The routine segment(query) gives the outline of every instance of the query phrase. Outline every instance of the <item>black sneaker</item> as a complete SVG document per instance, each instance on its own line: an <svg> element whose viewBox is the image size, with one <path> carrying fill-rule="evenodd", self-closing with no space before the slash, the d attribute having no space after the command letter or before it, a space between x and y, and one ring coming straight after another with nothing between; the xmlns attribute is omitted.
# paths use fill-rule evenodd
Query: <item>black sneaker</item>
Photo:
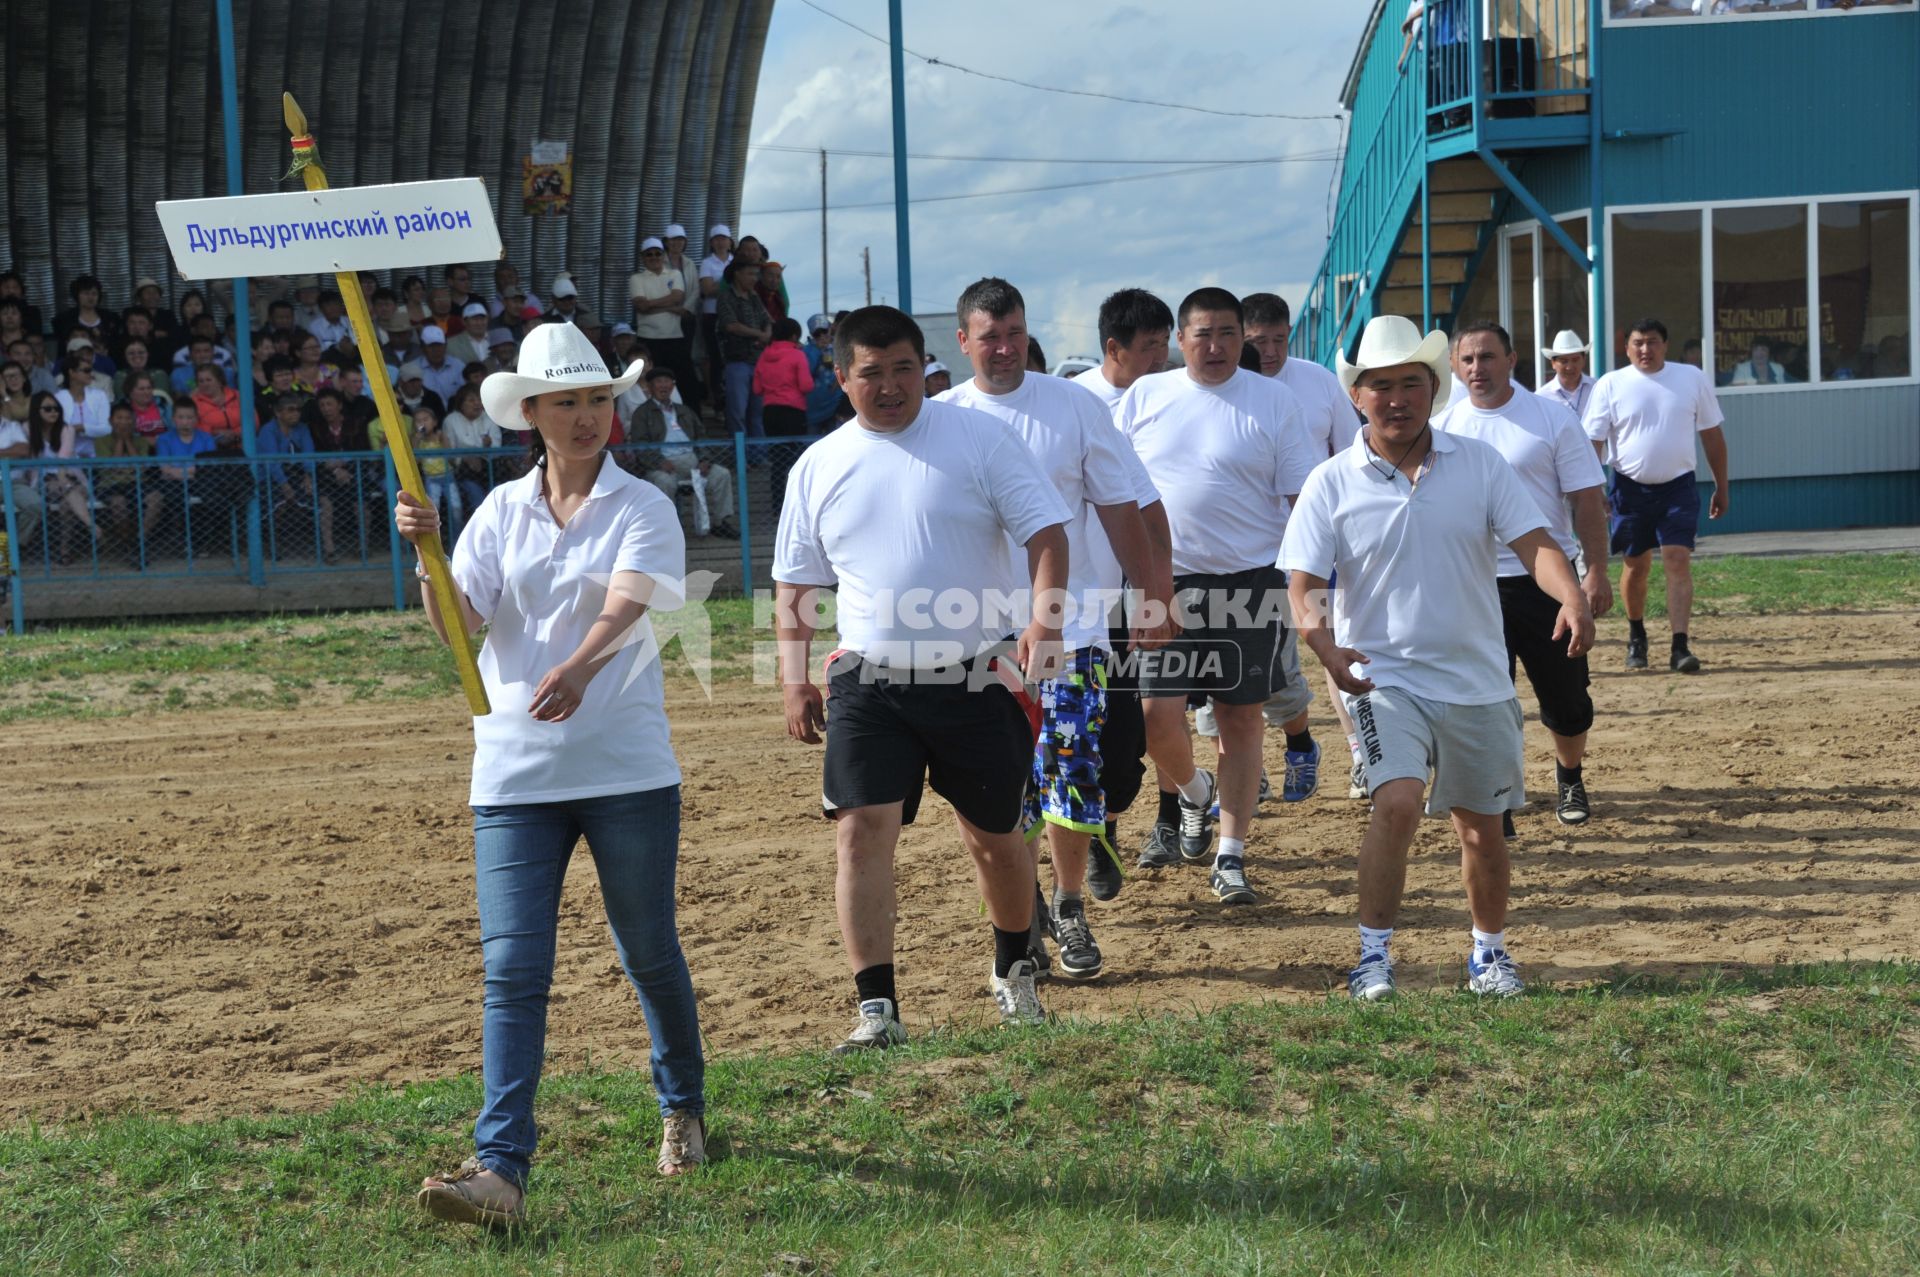
<svg viewBox="0 0 1920 1277"><path fill-rule="evenodd" d="M1117 860L1109 849L1113 834L1113 828L1110 824L1107 842L1094 838L1090 846L1088 877L1088 888L1095 900L1104 902L1113 900L1120 894L1123 884L1123 873Z"/></svg>
<svg viewBox="0 0 1920 1277"><path fill-rule="evenodd" d="M1034 979L1045 979L1051 976L1051 963L1046 942L1051 929L1051 914L1045 897L1036 883L1032 921L1030 925L1030 945L1027 959L1033 966Z"/></svg>
<svg viewBox="0 0 1920 1277"><path fill-rule="evenodd" d="M1696 674L1702 671L1702 665L1698 657L1689 650L1683 649L1670 655L1670 671L1685 674Z"/></svg>
<svg viewBox="0 0 1920 1277"><path fill-rule="evenodd" d="M1560 823L1567 825L1583 825L1589 820L1591 813L1589 800L1582 780L1558 784L1559 796L1557 815Z"/></svg>
<svg viewBox="0 0 1920 1277"><path fill-rule="evenodd" d="M1178 848L1180 856L1188 863L1201 863L1211 856L1214 844L1214 817L1211 812L1218 799L1218 788L1215 775L1205 769L1197 769L1196 775L1205 777L1207 784L1207 796L1197 804L1190 803L1183 797L1179 797L1180 821Z"/></svg>
<svg viewBox="0 0 1920 1277"><path fill-rule="evenodd" d="M1093 939L1086 918L1084 901L1077 899L1061 899L1053 912L1050 931L1058 947L1062 974L1073 979L1092 979L1101 974L1103 963L1102 954Z"/></svg>
<svg viewBox="0 0 1920 1277"><path fill-rule="evenodd" d="M1647 643L1645 639L1637 639L1629 637L1625 666L1629 670L1643 670L1649 668Z"/></svg>
<svg viewBox="0 0 1920 1277"><path fill-rule="evenodd" d="M1144 843L1142 852L1137 862L1137 869L1151 869L1173 866L1182 863L1178 845L1179 833L1175 826L1155 823Z"/></svg>

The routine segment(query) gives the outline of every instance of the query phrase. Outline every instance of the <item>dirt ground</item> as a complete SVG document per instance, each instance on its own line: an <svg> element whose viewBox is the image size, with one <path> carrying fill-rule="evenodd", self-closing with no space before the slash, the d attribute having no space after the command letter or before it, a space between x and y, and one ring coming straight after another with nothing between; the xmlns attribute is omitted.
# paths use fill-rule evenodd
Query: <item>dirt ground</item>
<svg viewBox="0 0 1920 1277"><path fill-rule="evenodd" d="M360 1082L396 1083L478 1069L481 980L470 863L468 720L452 698L429 707L383 702L289 713L199 713L22 725L10 734L0 822L0 1119L129 1108L190 1113L326 1107ZM1545 734L1528 714L1531 805L1520 821L1509 944L1534 982L1576 983L1614 974L1920 953L1920 688L1914 615L1709 619L1695 643L1710 671L1700 678L1619 672L1623 623L1604 623L1594 688L1601 713L1587 770L1598 816L1579 833L1553 821ZM785 739L773 689L722 683L710 705L690 681L669 692L675 739L686 778L679 919L712 1052L831 1044L849 1025L853 998L833 919L831 833L817 815L819 753ZM1210 899L1199 867L1134 874L1117 902L1091 907L1109 973L1088 985L1056 980L1042 991L1052 1012L1087 1017L1327 994L1354 955L1353 853L1367 817L1334 765L1314 800L1266 807L1248 852L1260 905L1228 910ZM900 846L902 1003L910 1031L988 1015L989 931L944 805L931 797ZM589 858L579 856L567 887L550 1030L554 1067L645 1063L647 1033L605 933ZM1407 986L1459 981L1467 928L1455 851L1445 822L1424 823L1395 948ZM1135 850L1152 814L1143 804L1123 824L1124 848ZM1337 756L1341 745L1321 700L1315 727Z"/></svg>

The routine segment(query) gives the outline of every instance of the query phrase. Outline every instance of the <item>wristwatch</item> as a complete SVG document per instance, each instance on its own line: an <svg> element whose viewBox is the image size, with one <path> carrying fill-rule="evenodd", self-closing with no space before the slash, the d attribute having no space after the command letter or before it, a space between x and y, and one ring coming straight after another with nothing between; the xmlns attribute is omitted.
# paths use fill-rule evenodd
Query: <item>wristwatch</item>
<svg viewBox="0 0 1920 1277"><path fill-rule="evenodd" d="M416 549L416 560L414 570L414 574L418 580L425 582L431 579L430 575L425 566L423 558L419 557Z"/></svg>

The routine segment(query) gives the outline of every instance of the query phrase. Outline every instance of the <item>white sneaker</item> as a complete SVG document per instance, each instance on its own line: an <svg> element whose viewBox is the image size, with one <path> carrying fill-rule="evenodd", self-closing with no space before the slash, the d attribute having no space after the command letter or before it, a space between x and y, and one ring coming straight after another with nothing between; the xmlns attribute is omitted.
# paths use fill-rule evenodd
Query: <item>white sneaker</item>
<svg viewBox="0 0 1920 1277"><path fill-rule="evenodd" d="M1029 960L1014 962L1005 978L990 973L990 988L1001 1012L1003 1024L1011 1026L1037 1026L1045 1023L1045 1013L1036 992L1034 966Z"/></svg>
<svg viewBox="0 0 1920 1277"><path fill-rule="evenodd" d="M1503 950L1494 950L1489 953L1483 964L1470 954L1468 967L1469 971L1468 989L1476 995L1507 998L1521 995L1525 990L1525 985L1518 975L1516 965L1510 955Z"/></svg>
<svg viewBox="0 0 1920 1277"><path fill-rule="evenodd" d="M1349 780L1348 796L1350 800L1366 800L1370 795L1366 778L1364 762L1358 754L1352 756Z"/></svg>
<svg viewBox="0 0 1920 1277"><path fill-rule="evenodd" d="M1365 1002L1377 1002L1391 999L1396 993L1390 957L1383 952L1363 956L1359 963L1348 975L1350 994L1354 1000Z"/></svg>
<svg viewBox="0 0 1920 1277"><path fill-rule="evenodd" d="M890 1000L882 998L864 1001L859 1004L859 1019L845 1040L833 1049L835 1054L851 1054L866 1050L884 1049L905 1044L907 1037L897 1015L895 1004Z"/></svg>

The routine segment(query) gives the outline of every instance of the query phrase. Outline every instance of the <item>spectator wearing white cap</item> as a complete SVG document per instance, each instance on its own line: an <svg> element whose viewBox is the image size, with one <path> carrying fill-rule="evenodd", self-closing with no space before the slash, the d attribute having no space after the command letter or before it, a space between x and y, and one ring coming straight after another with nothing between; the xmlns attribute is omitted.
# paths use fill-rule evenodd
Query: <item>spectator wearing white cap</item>
<svg viewBox="0 0 1920 1277"><path fill-rule="evenodd" d="M808 432L814 434L822 434L833 428L836 405L842 400L842 392L835 375L832 349L834 324L832 316L823 312L812 315L807 321L808 343L804 348L815 387L807 398Z"/></svg>
<svg viewBox="0 0 1920 1277"><path fill-rule="evenodd" d="M486 305L476 299L468 301L461 310L462 331L451 336L447 343L447 355L449 359L462 365L486 362L490 354L490 344L487 337L489 317Z"/></svg>
<svg viewBox="0 0 1920 1277"><path fill-rule="evenodd" d="M421 330L422 359L419 364L423 382L427 388L433 390L444 404L464 382L464 362L449 357L447 337L440 327L429 324Z"/></svg>
<svg viewBox="0 0 1920 1277"><path fill-rule="evenodd" d="M924 367L924 376L929 397L945 393L952 388L952 373L942 362L935 360Z"/></svg>
<svg viewBox="0 0 1920 1277"><path fill-rule="evenodd" d="M661 238L649 236L641 244L640 269L629 277L628 290L634 317L633 324L636 335L646 342L652 360L672 370L690 405L697 411L698 395L689 388L693 378L692 343L684 323L688 293L684 274L669 265L666 245Z"/></svg>
<svg viewBox="0 0 1920 1277"><path fill-rule="evenodd" d="M1588 347L1573 329L1559 331L1545 353L1556 375L1537 394L1570 409L1577 420L1583 418L1596 380L1586 371Z"/></svg>
<svg viewBox="0 0 1920 1277"><path fill-rule="evenodd" d="M516 365L518 343L512 331L505 327L496 327L488 331L489 354L486 362L489 372L512 370Z"/></svg>
<svg viewBox="0 0 1920 1277"><path fill-rule="evenodd" d="M732 231L726 223L716 223L710 227L708 242L709 251L699 264L698 285L701 297L701 331L708 385L716 388L714 397L719 397L722 380L722 363L717 324L718 297L723 287L722 276L734 257Z"/></svg>
<svg viewBox="0 0 1920 1277"><path fill-rule="evenodd" d="M545 306L541 299L528 293L520 281L517 270L510 262L502 261L495 266L494 273L495 288L494 299L489 306L490 316L510 328L520 324L528 307L536 313L544 312ZM513 309L507 305L510 299L518 304Z"/></svg>

